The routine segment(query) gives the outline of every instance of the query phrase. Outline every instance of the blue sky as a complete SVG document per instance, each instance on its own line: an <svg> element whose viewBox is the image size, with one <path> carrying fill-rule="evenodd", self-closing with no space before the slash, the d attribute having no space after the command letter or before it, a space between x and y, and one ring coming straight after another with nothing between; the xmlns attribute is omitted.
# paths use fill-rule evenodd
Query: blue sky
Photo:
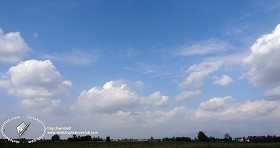
<svg viewBox="0 0 280 148"><path fill-rule="evenodd" d="M44 120L48 126L70 126L77 129L93 129L99 131L101 136L111 135L113 137L148 137L153 136L162 137L176 135L187 135L201 130L210 131L228 132L236 136L241 136L249 134L263 135L270 134L278 134L280 130L278 125L280 114L279 102L280 92L280 67L277 63L280 50L279 2L272 0L265 1L213 0L183 1L179 0L147 1L126 0L116 1L82 1L67 0L63 1L2 1L0 7L0 122L17 115L24 116L32 115Z"/></svg>

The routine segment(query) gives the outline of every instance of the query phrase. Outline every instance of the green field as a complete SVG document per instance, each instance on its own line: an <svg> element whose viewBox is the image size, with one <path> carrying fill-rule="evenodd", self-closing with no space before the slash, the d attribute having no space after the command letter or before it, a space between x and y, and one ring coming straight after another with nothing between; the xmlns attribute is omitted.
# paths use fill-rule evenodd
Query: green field
<svg viewBox="0 0 280 148"><path fill-rule="evenodd" d="M36 147L43 148L86 148L90 147L103 148L144 148L142 147L151 148L217 148L227 148L231 147L238 148L278 148L280 147L280 143L209 143L189 142L36 142L38 143L26 144L16 144L0 143L0 147L3 148L38 148Z"/></svg>

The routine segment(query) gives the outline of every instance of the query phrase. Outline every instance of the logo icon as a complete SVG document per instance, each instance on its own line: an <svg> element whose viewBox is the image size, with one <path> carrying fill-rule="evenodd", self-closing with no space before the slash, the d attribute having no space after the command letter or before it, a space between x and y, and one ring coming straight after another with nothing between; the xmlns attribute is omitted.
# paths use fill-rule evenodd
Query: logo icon
<svg viewBox="0 0 280 148"><path fill-rule="evenodd" d="M18 128L16 128L19 135L19 137L23 137L22 136L26 131L28 127L29 127L31 123L29 121L27 125L24 121L20 123L17 127Z"/></svg>

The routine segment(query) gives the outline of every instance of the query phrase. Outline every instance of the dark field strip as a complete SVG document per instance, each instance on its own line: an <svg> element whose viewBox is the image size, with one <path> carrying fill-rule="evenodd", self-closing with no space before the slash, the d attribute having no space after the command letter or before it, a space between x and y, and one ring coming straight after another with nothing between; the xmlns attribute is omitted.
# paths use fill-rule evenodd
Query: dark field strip
<svg viewBox="0 0 280 148"><path fill-rule="evenodd" d="M38 143L26 144L16 144L0 143L0 148L90 148L94 147L99 148L280 148L280 143L209 143L189 142L36 142Z"/></svg>

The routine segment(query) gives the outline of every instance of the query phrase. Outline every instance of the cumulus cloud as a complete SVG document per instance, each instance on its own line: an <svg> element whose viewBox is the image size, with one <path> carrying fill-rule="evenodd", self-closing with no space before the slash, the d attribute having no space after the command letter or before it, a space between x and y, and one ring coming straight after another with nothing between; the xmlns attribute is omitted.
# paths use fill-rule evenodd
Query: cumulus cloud
<svg viewBox="0 0 280 148"><path fill-rule="evenodd" d="M137 93L130 89L130 88L126 82L121 80L116 80L118 81L110 81L104 84L103 87L94 87L89 90L82 91L80 95L76 104L72 106L74 110L75 109L83 110L88 111L96 111L111 112L115 112L120 110L124 110L128 108L132 107L138 103L139 99Z"/></svg>
<svg viewBox="0 0 280 148"><path fill-rule="evenodd" d="M194 91L183 91L176 96L175 99L177 101L181 101L190 99L194 97L202 94L202 92L198 90Z"/></svg>
<svg viewBox="0 0 280 148"><path fill-rule="evenodd" d="M280 81L280 68L278 63L280 55L280 25L277 25L275 29L272 33L264 35L258 39L257 40L251 47L251 54L243 60L244 65L249 69L247 73L248 77L249 80L256 86L279 83Z"/></svg>
<svg viewBox="0 0 280 148"><path fill-rule="evenodd" d="M204 102L202 102L197 110L193 115L197 118L206 118L227 119L248 119L246 118L259 119L267 118L279 117L280 109L279 105L276 104L270 101L260 100L249 100L243 103L239 103L235 101L235 99L230 96L225 96L227 97L219 98L214 98Z"/></svg>
<svg viewBox="0 0 280 148"><path fill-rule="evenodd" d="M227 75L222 75L222 76L214 78L214 84L222 86L226 86L233 82L233 80L231 79L232 78Z"/></svg>
<svg viewBox="0 0 280 148"><path fill-rule="evenodd" d="M3 30L0 27L0 61L10 63L15 63L19 62L22 58L22 57L26 55L30 49L27 44L21 36L19 32L12 32L4 34Z"/></svg>
<svg viewBox="0 0 280 148"><path fill-rule="evenodd" d="M160 92L161 91L158 91L153 93L147 97L141 97L140 100L141 103L147 105L159 106L163 106L167 104L169 99L169 97L167 96L162 96Z"/></svg>
<svg viewBox="0 0 280 148"><path fill-rule="evenodd" d="M196 44L188 45L184 45L178 48L179 52L178 55L185 56L203 55L210 54L217 52L229 50L227 49L231 48L229 43L221 40L214 39L210 39L205 41L194 43Z"/></svg>
<svg viewBox="0 0 280 148"><path fill-rule="evenodd" d="M209 100L210 101L202 102L200 105L200 109L207 111L213 111L222 110L226 108L231 105L234 100L231 96L225 96L227 97L220 98L216 97Z"/></svg>
<svg viewBox="0 0 280 148"><path fill-rule="evenodd" d="M182 82L178 85L183 88L190 88L188 87L194 88L198 88L202 86L203 86L203 82L205 78L207 78L208 75L216 71L222 66L222 62L221 61L215 62L209 61L211 62L203 62L199 64L195 64L190 67L189 68L187 71L188 75L183 82Z"/></svg>
<svg viewBox="0 0 280 148"><path fill-rule="evenodd" d="M44 61L32 60L27 61L21 62L15 66L11 67L5 75L1 76L0 81L0 88L8 94L13 96L22 97L22 105L29 107L40 106L40 105L45 106L58 106L58 101L49 99L61 94L67 93L72 85L71 81L65 81L52 63L52 62L48 60Z"/></svg>
<svg viewBox="0 0 280 148"><path fill-rule="evenodd" d="M0 81L0 86L8 92L8 94L16 96L25 98L42 97L50 97L69 89L72 85L70 81L64 81L60 73L56 69L52 62L48 60L45 61L30 60L23 62L21 62L15 66L11 67L4 77L3 75Z"/></svg>

